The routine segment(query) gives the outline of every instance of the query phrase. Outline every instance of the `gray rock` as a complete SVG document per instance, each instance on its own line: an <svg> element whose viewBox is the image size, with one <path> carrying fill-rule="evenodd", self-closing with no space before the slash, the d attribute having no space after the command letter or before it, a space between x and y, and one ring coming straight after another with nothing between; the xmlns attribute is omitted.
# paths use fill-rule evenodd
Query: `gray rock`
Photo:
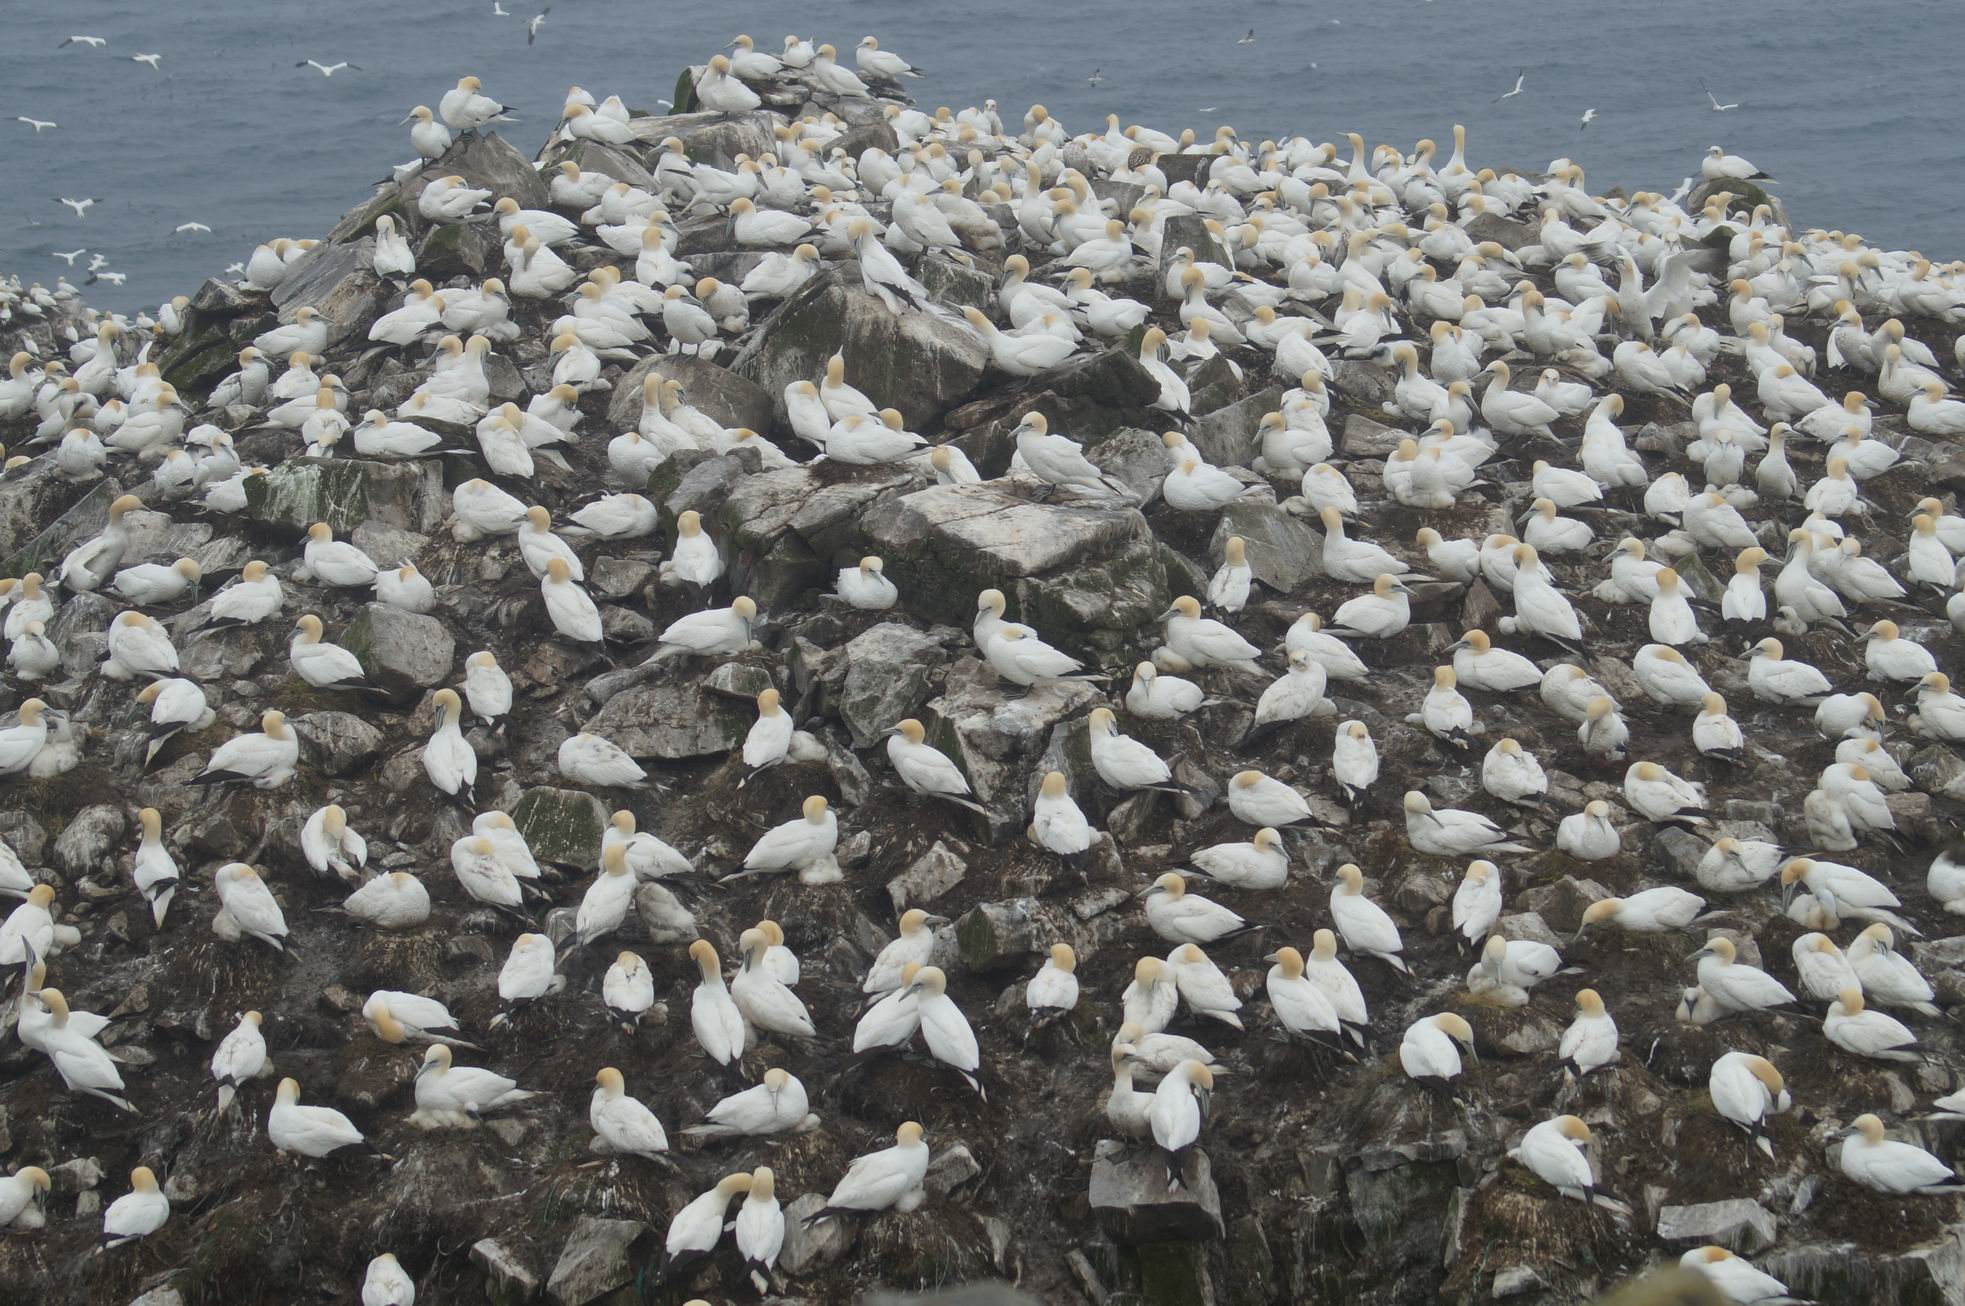
<svg viewBox="0 0 1965 1306"><path fill-rule="evenodd" d="M55 865L72 877L109 869L111 860L128 831L128 819L122 806L104 805L87 806L74 816L55 841L54 858Z"/></svg>
<svg viewBox="0 0 1965 1306"><path fill-rule="evenodd" d="M1955 1298L1961 1260L1965 1258L1965 1226L1953 1222L1934 1240L1894 1255L1867 1249L1845 1240L1785 1247L1767 1251L1757 1259L1758 1268L1786 1283L1793 1297L1825 1302L1888 1302L1911 1306L1948 1306Z"/></svg>
<svg viewBox="0 0 1965 1306"><path fill-rule="evenodd" d="M474 282L480 282L488 275L496 275L502 267L502 238L492 223L440 224L431 228L415 251L417 275L441 286L451 277L461 275Z"/></svg>
<svg viewBox="0 0 1965 1306"><path fill-rule="evenodd" d="M611 815L599 799L584 791L539 786L526 791L512 810L513 823L526 839L537 860L588 869L599 867L603 835Z"/></svg>
<svg viewBox="0 0 1965 1306"><path fill-rule="evenodd" d="M992 810L992 827L1000 833L1023 826L1028 789L1042 778L1033 763L1045 750L1057 723L1102 701L1098 690L1084 680L1035 686L1019 698L1004 698L992 671L978 660L961 659L950 667L942 696L928 704L929 719L924 719L930 742L948 754L969 779L977 799Z"/></svg>
<svg viewBox="0 0 1965 1306"><path fill-rule="evenodd" d="M96 1189L104 1177L105 1172L95 1157L81 1157L60 1164L45 1167L50 1177L50 1192L57 1197L71 1197Z"/></svg>
<svg viewBox="0 0 1965 1306"><path fill-rule="evenodd" d="M877 503L860 524L883 556L908 558L911 604L931 617L967 628L974 618L976 593L985 587L1003 590L1024 619L1070 647L1073 632L1093 644L1116 642L1156 618L1170 602L1157 543L1143 516L1134 508L1094 500L1078 504L1033 502L998 483L932 487Z"/></svg>
<svg viewBox="0 0 1965 1306"><path fill-rule="evenodd" d="M653 1229L639 1221L603 1219L585 1215L576 1222L563 1247L546 1286L549 1297L560 1306L584 1306L632 1280L634 1269L630 1248L643 1236L653 1237Z"/></svg>
<svg viewBox="0 0 1965 1306"><path fill-rule="evenodd" d="M493 1306L520 1306L537 1298L540 1286L537 1276L509 1249L496 1239L481 1239L471 1247L470 1260L485 1273L487 1281L486 1296Z"/></svg>
<svg viewBox="0 0 1965 1306"><path fill-rule="evenodd" d="M132 1300L129 1306L184 1306L184 1297L174 1288L166 1286L153 1289Z"/></svg>
<svg viewBox="0 0 1965 1306"><path fill-rule="evenodd" d="M714 362L691 355L655 355L639 362L616 382L608 410L609 428L618 431L634 429L642 413L644 380L650 375L681 381L688 402L728 428L747 428L763 433L771 428L773 411L772 398L753 381Z"/></svg>
<svg viewBox="0 0 1965 1306"><path fill-rule="evenodd" d="M1182 1188L1169 1193L1166 1166L1155 1148L1130 1147L1106 1138L1098 1143L1092 1167L1089 1198L1094 1216L1115 1240L1131 1245L1163 1241L1205 1241L1223 1238L1225 1227L1207 1153L1197 1147L1190 1152Z"/></svg>
<svg viewBox="0 0 1965 1306"><path fill-rule="evenodd" d="M914 268L915 275L936 302L957 308L972 307L987 312L995 290L994 282L986 273L960 264L942 254L926 254L919 259Z"/></svg>
<svg viewBox="0 0 1965 1306"><path fill-rule="evenodd" d="M1528 1265L1516 1265L1499 1270L1495 1273L1490 1291L1490 1297L1495 1300L1504 1300L1548 1288L1547 1282L1537 1270Z"/></svg>
<svg viewBox="0 0 1965 1306"><path fill-rule="evenodd" d="M1218 559L1224 556L1227 537L1239 534L1245 541L1247 562L1256 581L1286 596L1321 574L1322 536L1298 518L1273 503L1239 498L1224 508L1210 547L1210 557Z"/></svg>
<svg viewBox="0 0 1965 1306"><path fill-rule="evenodd" d="M972 972L982 973L1021 966L1042 947L1038 904L1034 898L1024 897L1001 902L983 903L972 909L955 922L955 934L964 965Z"/></svg>
<svg viewBox="0 0 1965 1306"><path fill-rule="evenodd" d="M1068 403L1074 401L1107 409L1148 409L1159 396L1159 385L1131 350L1113 346L1098 352L1077 355L1044 374L1042 382L1048 394Z"/></svg>
<svg viewBox="0 0 1965 1306"><path fill-rule="evenodd" d="M251 521L301 531L316 521L325 521L339 534L369 519L409 529L419 526L419 499L425 485L423 472L413 465L340 458L322 459L287 458L265 475L246 480L246 517Z"/></svg>
<svg viewBox="0 0 1965 1306"><path fill-rule="evenodd" d="M1266 415L1279 409L1283 392L1281 386L1272 386L1237 401L1214 409L1197 418L1189 435L1190 441L1212 462L1219 466L1247 467L1261 450L1258 435L1261 419Z"/></svg>
<svg viewBox="0 0 1965 1306"><path fill-rule="evenodd" d="M1539 232L1531 225L1511 220L1492 213L1481 213L1464 225L1467 233L1475 243L1494 242L1512 252L1531 244L1539 243Z"/></svg>
<svg viewBox="0 0 1965 1306"><path fill-rule="evenodd" d="M844 353L847 379L878 405L899 409L909 430L922 430L969 395L979 384L988 358L988 348L972 330L923 313L893 314L856 284L848 286L835 272L822 272L783 303L758 329L755 339L734 359L733 369L755 382L771 397L776 422L784 423L783 389L792 382L819 380L832 353Z"/></svg>
<svg viewBox="0 0 1965 1306"><path fill-rule="evenodd" d="M872 747L893 724L916 713L926 699L932 674L949 658L941 639L897 622L884 622L858 634L845 647L845 675L836 704L857 748Z"/></svg>
<svg viewBox="0 0 1965 1306"><path fill-rule="evenodd" d="M428 182L447 175L461 175L469 186L491 190L493 198L514 198L521 208L550 208L546 183L532 163L495 132L481 132L476 135L458 139L445 154L396 187L386 188L378 198L392 201L400 207L399 221L406 220L419 230L425 223L415 207L418 198ZM330 234L330 239L345 239L355 214L349 214ZM374 213L352 230L363 230L372 226Z"/></svg>
<svg viewBox="0 0 1965 1306"><path fill-rule="evenodd" d="M1145 502L1155 493L1168 472L1167 451L1159 434L1142 428L1127 428L1100 442L1088 451L1088 458L1101 470L1124 484L1140 502Z"/></svg>
<svg viewBox="0 0 1965 1306"><path fill-rule="evenodd" d="M358 657L371 679L393 693L408 694L440 685L448 681L455 658L455 641L445 623L434 616L412 612L387 604L373 602L366 604L342 636L341 644Z"/></svg>
<svg viewBox="0 0 1965 1306"><path fill-rule="evenodd" d="M1778 1227L1774 1216L1757 1202L1745 1197L1697 1204L1664 1206L1659 1212L1656 1229L1659 1238L1668 1242L1691 1242L1720 1245L1740 1255L1751 1256L1774 1244L1778 1236Z"/></svg>
<svg viewBox="0 0 1965 1306"><path fill-rule="evenodd" d="M931 1199L939 1201L946 1198L955 1190L981 1174L981 1166L967 1145L958 1141L949 1146L935 1149L923 1182L923 1188Z"/></svg>
<svg viewBox="0 0 1965 1306"><path fill-rule="evenodd" d="M629 123L638 140L653 146L672 136L681 140L686 156L693 160L728 169L740 153L756 158L771 153L776 142L772 131L781 121L768 112L754 111L749 113L727 114L708 112L681 113L655 117L635 117Z"/></svg>
<svg viewBox="0 0 1965 1306"><path fill-rule="evenodd" d="M6 575L17 577L27 570L47 570L59 564L66 546L55 547L65 534L56 531L65 513L75 513L77 534L84 518L98 530L115 496L115 487L106 481L86 490L55 477L52 460L42 459L26 469L0 479L0 552ZM41 548L30 547L44 534L49 538Z"/></svg>
<svg viewBox="0 0 1965 1306"><path fill-rule="evenodd" d="M851 1247L856 1233L851 1219L835 1218L808 1226L806 1220L824 1208L827 1199L817 1192L806 1192L784 1206L785 1235L776 1268L781 1276L794 1279L839 1260Z"/></svg>
<svg viewBox="0 0 1965 1306"><path fill-rule="evenodd" d="M321 243L290 265L284 278L271 294L271 301L285 321L298 306L314 306L329 325L328 344L331 349L358 332L363 340L368 326L383 309L388 293L372 270L373 238L365 238L348 244Z"/></svg>
<svg viewBox="0 0 1965 1306"><path fill-rule="evenodd" d="M967 872L967 862L943 841L938 840L899 875L888 881L886 888L897 914L909 907L933 902L960 884Z"/></svg>
<svg viewBox="0 0 1965 1306"><path fill-rule="evenodd" d="M645 559L603 557L595 560L587 569L591 588L595 593L612 598L624 598L634 595L652 581L656 573L656 567Z"/></svg>
<svg viewBox="0 0 1965 1306"><path fill-rule="evenodd" d="M312 764L329 776L346 776L365 769L381 751L386 741L382 733L364 718L352 713L336 711L308 713L292 722L301 742L303 753Z"/></svg>
<svg viewBox="0 0 1965 1306"><path fill-rule="evenodd" d="M807 591L830 589L835 574L830 559L863 553L861 533L871 505L885 496L920 484L929 474L919 466L871 467L846 471L820 463L747 476L734 487L719 516L723 529L716 533L734 559L732 582L767 610ZM909 579L921 585L910 565Z"/></svg>
<svg viewBox="0 0 1965 1306"><path fill-rule="evenodd" d="M366 521L357 525L349 535L350 542L384 567L395 567L412 562L429 545L429 537L425 534L376 521Z"/></svg>
<svg viewBox="0 0 1965 1306"><path fill-rule="evenodd" d="M627 689L611 698L582 728L608 738L635 757L672 760L725 754L745 739L756 713L725 696L706 694L700 686L686 682L666 682Z"/></svg>
<svg viewBox="0 0 1965 1306"><path fill-rule="evenodd" d="M1410 433L1376 420L1361 413L1353 412L1346 417L1340 444L1342 452L1348 456L1360 458L1383 458L1395 452L1400 444Z"/></svg>
<svg viewBox="0 0 1965 1306"><path fill-rule="evenodd" d="M1224 258L1214 240L1203 215L1192 213L1180 213L1168 217L1163 225L1160 261L1154 279L1154 295L1165 297L1165 272L1176 251L1185 246L1201 261L1221 262ZM1183 156L1169 156L1161 161L1163 166L1184 161ZM1210 162L1204 158L1196 161L1195 166L1197 170ZM1175 181L1175 173L1167 172L1170 185Z"/></svg>

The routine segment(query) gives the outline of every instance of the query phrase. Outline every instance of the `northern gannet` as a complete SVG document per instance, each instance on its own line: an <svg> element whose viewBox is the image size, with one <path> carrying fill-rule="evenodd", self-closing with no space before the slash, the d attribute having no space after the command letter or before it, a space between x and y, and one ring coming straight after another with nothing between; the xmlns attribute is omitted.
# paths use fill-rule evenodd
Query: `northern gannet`
<svg viewBox="0 0 1965 1306"><path fill-rule="evenodd" d="M154 1174L148 1167L139 1166L132 1170L130 1177L132 1191L117 1198L104 1211L101 1247L107 1250L144 1238L160 1229L169 1218L171 1205L159 1186Z"/></svg>
<svg viewBox="0 0 1965 1306"><path fill-rule="evenodd" d="M429 1046L416 1077L414 1096L417 1110L408 1118L411 1124L424 1129L453 1128L474 1128L483 1113L520 1105L538 1094L518 1089L515 1081L479 1067L454 1067L452 1050L442 1043Z"/></svg>
<svg viewBox="0 0 1965 1306"><path fill-rule="evenodd" d="M1962 1191L1951 1168L1934 1155L1915 1145L1886 1139L1883 1123L1875 1114L1864 1113L1849 1125L1837 1160L1844 1175L1866 1187L1891 1195L1927 1195Z"/></svg>
<svg viewBox="0 0 1965 1306"><path fill-rule="evenodd" d="M908 1120L897 1129L895 1146L855 1158L829 1196L824 1207L804 1219L810 1225L847 1212L873 1213L891 1208L907 1213L917 1208L927 1197L922 1186L930 1157L920 1124Z"/></svg>
<svg viewBox="0 0 1965 1306"><path fill-rule="evenodd" d="M239 1024L219 1043L210 1063L211 1074L217 1082L217 1110L222 1113L229 1107L240 1085L271 1072L266 1045L261 1032L262 1016L257 1010L243 1012Z"/></svg>
<svg viewBox="0 0 1965 1306"><path fill-rule="evenodd" d="M284 1078L278 1085L275 1102L267 1116L267 1137L278 1150L313 1159L356 1153L389 1159L371 1144L342 1112L328 1107L299 1105L300 1087L296 1079Z"/></svg>

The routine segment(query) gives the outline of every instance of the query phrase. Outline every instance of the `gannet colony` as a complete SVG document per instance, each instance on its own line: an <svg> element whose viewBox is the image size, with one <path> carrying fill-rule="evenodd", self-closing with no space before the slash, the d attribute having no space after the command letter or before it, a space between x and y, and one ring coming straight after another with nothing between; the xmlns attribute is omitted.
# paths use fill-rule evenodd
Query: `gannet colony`
<svg viewBox="0 0 1965 1306"><path fill-rule="evenodd" d="M321 239L268 239L242 269L132 320L92 312L70 284L5 286L0 612L7 646L0 751L5 1046L0 1058L0 1297L37 1303L836 1302L995 1278L1044 1303L1574 1302L1661 1268L1703 1281L1704 1300L1955 1302L1965 1295L1965 1046L1947 1008L1965 1000L1965 696L1964 513L1965 269L1792 222L1760 169L1715 145L1677 194L1594 195L1578 162L1490 169L1456 126L1451 150L1072 123L1014 107L914 108L921 71L868 36L851 59L797 37L774 56L743 37L684 77L669 115L575 88L536 159L515 151L496 90L466 76L405 116L415 156Z"/></svg>

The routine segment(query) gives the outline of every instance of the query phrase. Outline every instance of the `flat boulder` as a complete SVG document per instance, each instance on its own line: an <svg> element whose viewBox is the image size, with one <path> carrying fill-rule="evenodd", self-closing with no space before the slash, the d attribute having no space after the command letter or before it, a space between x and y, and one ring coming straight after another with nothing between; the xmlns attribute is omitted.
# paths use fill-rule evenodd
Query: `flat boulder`
<svg viewBox="0 0 1965 1306"><path fill-rule="evenodd" d="M1099 1141L1093 1161L1088 1198L1094 1215L1114 1240L1131 1245L1167 1241L1205 1241L1223 1238L1225 1227L1207 1153L1196 1147L1189 1153L1181 1189L1169 1191L1166 1166L1158 1150L1147 1145L1129 1148L1113 1139Z"/></svg>
<svg viewBox="0 0 1965 1306"><path fill-rule="evenodd" d="M1165 568L1145 517L1121 500L1041 502L999 483L933 486L874 506L861 524L875 552L894 560L895 574L908 576L911 604L932 617L965 627L973 621L977 592L996 587L1014 600L1013 615L1069 645L1072 634L1097 648L1124 641L1163 612L1169 600Z"/></svg>

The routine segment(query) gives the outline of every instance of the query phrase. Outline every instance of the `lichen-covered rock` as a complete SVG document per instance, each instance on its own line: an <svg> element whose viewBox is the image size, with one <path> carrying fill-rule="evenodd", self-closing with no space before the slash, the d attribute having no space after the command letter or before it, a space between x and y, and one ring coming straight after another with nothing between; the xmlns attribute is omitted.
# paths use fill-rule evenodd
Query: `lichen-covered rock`
<svg viewBox="0 0 1965 1306"><path fill-rule="evenodd" d="M598 868L603 835L611 814L597 797L583 791L540 786L527 790L512 810L513 823L526 839L537 860L582 868Z"/></svg>
<svg viewBox="0 0 1965 1306"><path fill-rule="evenodd" d="M371 519L412 530L423 524L422 500L428 489L423 471L415 465L346 459L289 458L264 475L246 479L246 517L253 522L301 531L316 521L324 521L339 534Z"/></svg>

